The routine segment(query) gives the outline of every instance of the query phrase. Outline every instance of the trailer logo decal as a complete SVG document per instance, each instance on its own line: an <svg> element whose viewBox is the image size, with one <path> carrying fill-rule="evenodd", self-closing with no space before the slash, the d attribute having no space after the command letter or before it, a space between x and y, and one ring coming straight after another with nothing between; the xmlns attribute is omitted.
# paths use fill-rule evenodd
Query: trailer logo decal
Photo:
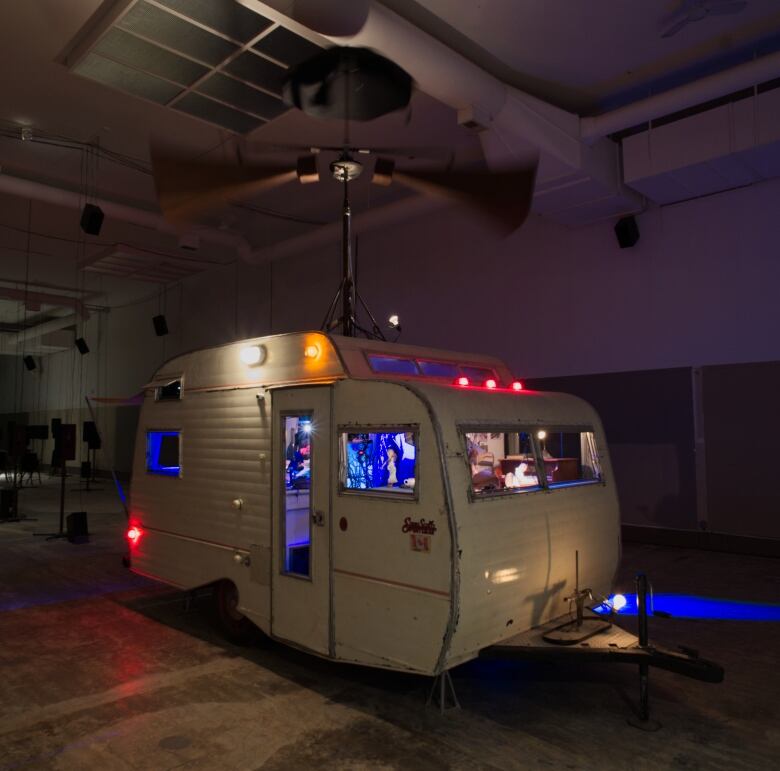
<svg viewBox="0 0 780 771"><path fill-rule="evenodd" d="M411 517L406 517L402 529L402 533L412 533L433 535L436 531L436 525L434 521L422 518L418 521L414 521Z"/></svg>

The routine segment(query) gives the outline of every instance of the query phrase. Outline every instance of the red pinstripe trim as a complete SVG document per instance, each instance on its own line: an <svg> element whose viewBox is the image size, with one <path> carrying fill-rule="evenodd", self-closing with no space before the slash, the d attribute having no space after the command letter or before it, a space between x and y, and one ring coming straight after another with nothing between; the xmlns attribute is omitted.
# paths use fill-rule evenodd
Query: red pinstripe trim
<svg viewBox="0 0 780 771"><path fill-rule="evenodd" d="M451 597L449 592L448 592L392 580L336 568L334 568L334 573L340 574L386 584L428 593L447 598Z"/></svg>

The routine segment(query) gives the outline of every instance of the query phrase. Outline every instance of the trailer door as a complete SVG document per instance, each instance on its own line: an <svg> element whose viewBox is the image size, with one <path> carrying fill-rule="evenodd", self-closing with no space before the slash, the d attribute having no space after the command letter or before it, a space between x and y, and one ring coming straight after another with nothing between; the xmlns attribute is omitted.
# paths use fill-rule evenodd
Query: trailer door
<svg viewBox="0 0 780 771"><path fill-rule="evenodd" d="M331 388L319 386L282 389L273 393L274 435L274 503L273 508L274 552L272 583L272 635L321 653L329 653L330 609L330 532Z"/></svg>

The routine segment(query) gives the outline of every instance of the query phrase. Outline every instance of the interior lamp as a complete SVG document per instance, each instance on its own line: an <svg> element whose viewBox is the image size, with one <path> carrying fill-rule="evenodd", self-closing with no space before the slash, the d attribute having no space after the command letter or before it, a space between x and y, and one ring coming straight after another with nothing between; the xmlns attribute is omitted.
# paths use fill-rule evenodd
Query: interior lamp
<svg viewBox="0 0 780 771"><path fill-rule="evenodd" d="M615 612L619 612L623 608L626 606L627 601L625 596L621 594L616 594L612 599L612 607Z"/></svg>
<svg viewBox="0 0 780 771"><path fill-rule="evenodd" d="M242 362L248 365L254 365L260 363L263 358L263 353L261 346L256 345L252 346L248 346L241 349L240 354L240 358Z"/></svg>
<svg viewBox="0 0 780 771"><path fill-rule="evenodd" d="M541 440L542 440L546 439L547 433L547 432L543 430L539 430L537 434L537 438Z"/></svg>

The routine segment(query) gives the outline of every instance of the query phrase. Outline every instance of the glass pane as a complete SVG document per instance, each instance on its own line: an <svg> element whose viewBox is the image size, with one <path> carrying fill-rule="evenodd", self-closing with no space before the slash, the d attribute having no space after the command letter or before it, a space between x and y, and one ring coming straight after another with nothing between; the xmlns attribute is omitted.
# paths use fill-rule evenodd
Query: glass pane
<svg viewBox="0 0 780 771"><path fill-rule="evenodd" d="M158 401L167 400L178 400L181 396L181 380L177 380L157 388L156 396Z"/></svg>
<svg viewBox="0 0 780 771"><path fill-rule="evenodd" d="M589 431L566 431L541 429L536 432L544 459L547 484L551 486L588 481L599 481L601 477L601 468L593 432Z"/></svg>
<svg viewBox="0 0 780 771"><path fill-rule="evenodd" d="M477 385L485 384L483 383L489 379L496 379L496 373L491 369L474 367L461 365L460 370L461 374L469 378L472 384Z"/></svg>
<svg viewBox="0 0 780 771"><path fill-rule="evenodd" d="M530 433L522 431L506 432L475 432L466 434L467 458L471 475L471 487L473 495L480 496L496 493L529 491L540 488Z"/></svg>
<svg viewBox="0 0 780 771"><path fill-rule="evenodd" d="M178 476L180 472L179 451L179 432L173 431L149 431L147 435L147 472L173 476Z"/></svg>
<svg viewBox="0 0 780 771"><path fill-rule="evenodd" d="M372 370L377 373L384 373L410 375L419 375L415 362L409 359L387 356L368 354L368 360Z"/></svg>
<svg viewBox="0 0 780 771"><path fill-rule="evenodd" d="M285 446L284 465L285 494L283 499L284 547L283 572L306 576L310 576L311 508L311 437L313 425L311 415L284 416L284 440Z"/></svg>
<svg viewBox="0 0 780 771"><path fill-rule="evenodd" d="M420 369L425 376L432 377L441 377L455 380L459 375L458 366L453 363L442 362L429 360L417 360Z"/></svg>
<svg viewBox="0 0 780 771"><path fill-rule="evenodd" d="M405 494L412 494L416 483L416 460L417 434L399 429L391 430L385 432L341 433L340 439L341 451L341 481L342 489L357 491L369 490Z"/></svg>

